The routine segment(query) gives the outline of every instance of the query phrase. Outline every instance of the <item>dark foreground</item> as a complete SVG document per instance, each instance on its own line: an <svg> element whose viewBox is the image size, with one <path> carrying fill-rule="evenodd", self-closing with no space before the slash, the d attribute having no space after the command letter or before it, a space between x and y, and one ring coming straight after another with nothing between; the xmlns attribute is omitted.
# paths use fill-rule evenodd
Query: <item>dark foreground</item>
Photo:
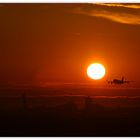
<svg viewBox="0 0 140 140"><path fill-rule="evenodd" d="M12 89L1 90L0 99L0 136L140 136L140 93L139 89L103 89L81 88L54 88L52 89L23 89Z"/></svg>

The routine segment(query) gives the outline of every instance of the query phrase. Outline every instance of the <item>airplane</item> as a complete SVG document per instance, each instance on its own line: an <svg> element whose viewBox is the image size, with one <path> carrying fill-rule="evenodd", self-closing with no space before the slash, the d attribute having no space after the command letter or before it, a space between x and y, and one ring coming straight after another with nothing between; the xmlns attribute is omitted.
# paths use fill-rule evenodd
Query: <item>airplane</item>
<svg viewBox="0 0 140 140"><path fill-rule="evenodd" d="M111 81L107 81L109 85L110 84L119 84L117 85L121 84L130 83L132 81L128 81L124 80L124 77L121 78L123 79L114 79Z"/></svg>

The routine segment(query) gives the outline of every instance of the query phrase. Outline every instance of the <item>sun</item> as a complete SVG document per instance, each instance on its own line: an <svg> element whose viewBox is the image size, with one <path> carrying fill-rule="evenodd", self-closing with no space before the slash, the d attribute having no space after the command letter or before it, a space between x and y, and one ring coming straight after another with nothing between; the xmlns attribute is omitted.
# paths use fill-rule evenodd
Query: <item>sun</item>
<svg viewBox="0 0 140 140"><path fill-rule="evenodd" d="M92 79L97 80L103 78L105 74L106 73L105 68L102 64L98 63L94 63L90 65L89 65L87 69L87 75Z"/></svg>

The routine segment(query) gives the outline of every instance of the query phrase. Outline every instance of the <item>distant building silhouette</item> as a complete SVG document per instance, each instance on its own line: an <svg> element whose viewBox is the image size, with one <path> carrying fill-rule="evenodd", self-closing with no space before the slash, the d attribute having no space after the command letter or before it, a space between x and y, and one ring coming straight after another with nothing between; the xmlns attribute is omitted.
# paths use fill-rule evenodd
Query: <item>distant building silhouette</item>
<svg viewBox="0 0 140 140"><path fill-rule="evenodd" d="M22 93L22 103L24 112L26 109L27 111L27 103L26 94L24 93Z"/></svg>
<svg viewBox="0 0 140 140"><path fill-rule="evenodd" d="M89 97L91 96L87 96L85 99L85 109L88 111L90 111L92 106L92 99Z"/></svg>

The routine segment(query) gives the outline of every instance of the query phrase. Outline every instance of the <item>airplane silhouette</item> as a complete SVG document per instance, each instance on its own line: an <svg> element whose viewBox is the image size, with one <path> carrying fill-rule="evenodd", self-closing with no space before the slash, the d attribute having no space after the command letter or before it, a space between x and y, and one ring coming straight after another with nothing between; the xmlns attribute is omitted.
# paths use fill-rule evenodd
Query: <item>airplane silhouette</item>
<svg viewBox="0 0 140 140"><path fill-rule="evenodd" d="M112 81L108 81L107 79L108 84L121 84L130 83L132 81L128 81L124 80L124 77L121 78L123 79L113 79Z"/></svg>

